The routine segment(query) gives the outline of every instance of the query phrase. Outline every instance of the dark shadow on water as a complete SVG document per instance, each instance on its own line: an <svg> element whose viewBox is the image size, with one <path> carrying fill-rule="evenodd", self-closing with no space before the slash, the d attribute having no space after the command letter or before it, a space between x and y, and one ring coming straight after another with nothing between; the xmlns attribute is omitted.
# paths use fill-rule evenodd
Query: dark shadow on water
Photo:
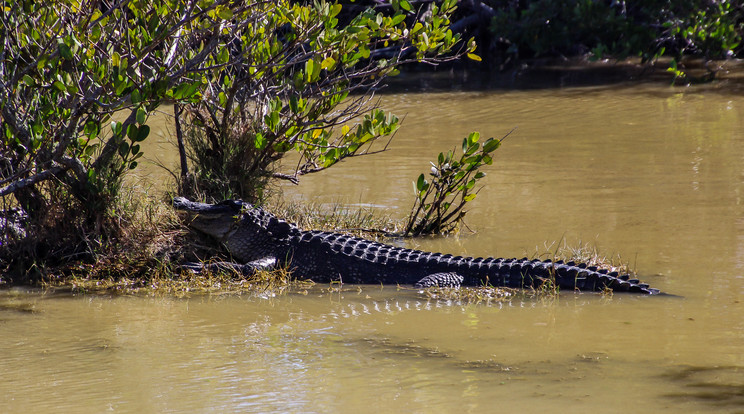
<svg viewBox="0 0 744 414"><path fill-rule="evenodd" d="M577 88L586 93L587 89L599 92L609 88L626 88L644 85L668 86L670 91L679 92L689 91L728 94L741 94L744 90L744 62L731 60L722 63L714 81L688 85L673 85L673 75L666 70L667 63L659 63L654 66L646 66L631 62L594 62L580 61L546 62L535 63L506 71L470 65L462 68L442 68L420 67L404 68L400 75L388 79L386 87L380 90L381 93L402 93L461 92L557 89ZM707 72L700 63L688 64L690 75L702 76Z"/></svg>
<svg viewBox="0 0 744 414"><path fill-rule="evenodd" d="M685 366L668 372L662 376L666 380L680 387L681 391L674 392L666 394L666 397L680 402L687 402L694 401L712 405L718 407L744 407L744 367L734 366L713 366L709 367L697 366Z"/></svg>

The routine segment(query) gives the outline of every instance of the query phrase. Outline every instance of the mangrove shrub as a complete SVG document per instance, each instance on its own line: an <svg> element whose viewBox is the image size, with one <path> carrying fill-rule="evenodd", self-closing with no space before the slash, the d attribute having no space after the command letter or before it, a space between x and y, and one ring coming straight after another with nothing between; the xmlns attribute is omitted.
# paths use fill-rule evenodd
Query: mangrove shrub
<svg viewBox="0 0 744 414"><path fill-rule="evenodd" d="M309 4L287 1L258 2L232 12L231 20L222 25L220 31L207 34L201 41L219 43L218 52L207 57L208 66L217 69L203 79L203 98L183 108L186 121L179 124L190 126L185 134L186 147L181 150L192 160L193 172L182 165L182 191L214 200L238 197L254 201L262 199L266 184L275 178L297 182L302 175L324 170L346 158L376 152L372 146L379 138L392 135L399 126L399 118L376 107L373 97L383 78L397 74L401 65L414 62L434 64L455 58L466 49L458 45L459 38L448 27L456 1L450 0L430 4L426 13L417 14L409 1L391 1L385 12L369 8L350 18L342 26L339 22L341 4L321 2ZM293 157L282 165L277 162L289 154ZM466 50L472 52L476 45L471 41Z"/></svg>

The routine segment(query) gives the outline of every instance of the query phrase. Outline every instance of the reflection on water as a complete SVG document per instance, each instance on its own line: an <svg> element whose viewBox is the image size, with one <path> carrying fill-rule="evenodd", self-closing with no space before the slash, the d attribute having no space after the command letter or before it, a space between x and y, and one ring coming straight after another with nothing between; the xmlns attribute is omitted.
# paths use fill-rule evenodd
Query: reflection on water
<svg viewBox="0 0 744 414"><path fill-rule="evenodd" d="M407 117L387 154L345 162L325 173L304 178L301 187L283 186L286 199L382 206L386 213L403 216L412 203L411 182L439 152L456 147L471 130L498 137L518 127L498 151L483 188L468 215L469 231L455 237L411 241L417 248L478 256L525 256L561 240L589 242L611 257L617 254L636 267L643 280L683 298L649 298L618 294L613 298L567 293L551 301L524 299L488 306L428 301L416 291L371 287L340 293L292 294L269 300L237 296L206 296L187 299L48 295L0 291L0 372L0 412L100 412L104 411L177 412L367 412L390 411L433 412L552 411L561 406L572 412L684 412L735 411L741 407L744 360L744 228L742 202L744 195L744 98L736 94L649 85L633 87L463 91L389 94L382 97L383 106ZM173 166L176 157L159 143L145 154ZM159 168L149 168L154 183L167 177Z"/></svg>
<svg viewBox="0 0 744 414"><path fill-rule="evenodd" d="M0 302L34 308L34 312L0 312L0 346L3 350L0 407L1 412L100 412L105 411L170 412L340 412L385 410L423 412L490 412L495 406L502 410L542 411L561 406L580 412L653 412L684 409L701 410L711 407L705 393L712 389L733 390L742 380L740 365L732 365L720 339L701 354L701 340L691 334L691 326L700 328L701 324L681 316L648 317L663 307L673 314L685 315L685 299L565 294L549 300L519 299L491 307L427 300L414 291L368 286L330 293L317 289L272 299L235 296L194 297L189 299L3 293ZM703 367L716 367L728 360L723 381L712 368L695 370L684 365L687 360ZM739 401L735 395L727 395L718 406L733 407L725 401Z"/></svg>

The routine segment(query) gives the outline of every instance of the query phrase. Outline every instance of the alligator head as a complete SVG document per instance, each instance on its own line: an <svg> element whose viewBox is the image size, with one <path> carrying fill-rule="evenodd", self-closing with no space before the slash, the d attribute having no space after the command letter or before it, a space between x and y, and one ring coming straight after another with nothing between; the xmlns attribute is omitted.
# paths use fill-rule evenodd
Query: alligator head
<svg viewBox="0 0 744 414"><path fill-rule="evenodd" d="M173 200L173 205L175 209L188 212L192 217L190 226L220 241L224 241L235 231L235 227L238 222L244 207L244 202L233 200L227 200L217 204L210 204L194 202L182 197L175 197Z"/></svg>
<svg viewBox="0 0 744 414"><path fill-rule="evenodd" d="M209 204L194 202L182 197L175 197L172 203L175 209L188 212L192 217L190 226L220 241L234 257L245 262L270 258L283 258L287 256L289 245L289 238L300 231L296 227L251 204L238 200L228 200L215 204Z"/></svg>

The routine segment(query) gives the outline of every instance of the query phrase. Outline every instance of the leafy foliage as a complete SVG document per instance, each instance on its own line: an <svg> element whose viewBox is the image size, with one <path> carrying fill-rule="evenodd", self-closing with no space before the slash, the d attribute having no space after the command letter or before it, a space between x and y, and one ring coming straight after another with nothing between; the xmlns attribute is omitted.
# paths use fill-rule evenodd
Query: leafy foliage
<svg viewBox="0 0 744 414"><path fill-rule="evenodd" d="M414 184L414 191L417 198L405 228L404 235L417 236L424 234L446 233L455 229L466 213L463 208L466 204L476 198L477 193L475 186L478 180L485 177L485 173L478 170L484 165L492 164L492 152L499 148L502 140L497 140L490 138L482 145L478 142L480 138L479 132L474 132L462 140L462 155L456 159L454 151L439 154L436 163L432 163L431 174L433 181L429 182L422 173Z"/></svg>
<svg viewBox="0 0 744 414"><path fill-rule="evenodd" d="M224 194L212 191L213 198L235 194L258 198L267 179L282 178L296 180L298 176L327 168L348 157L371 152L368 147L380 137L392 135L398 127L399 119L374 107L372 91L385 76L396 75L399 66L408 62L437 63L474 50L474 42L456 52L455 48L460 38L447 28L456 0L445 0L428 8L426 15L416 15L411 1L392 0L385 14L369 9L340 26L338 17L342 5L321 0L315 2L202 0L55 1L3 0L0 12L0 199L4 210L17 205L27 213L22 224L27 230L28 260L0 245L0 262L19 259L19 268L26 268L41 257L92 257L107 239L115 242L127 220L136 220L121 201L122 178L143 156L141 143L149 137L148 117L165 101L184 109L191 129L191 153L204 177L211 175L224 184ZM292 175L271 171L288 151L300 156Z"/></svg>
<svg viewBox="0 0 744 414"><path fill-rule="evenodd" d="M206 80L203 99L186 107L187 124L192 126L187 141L195 172L182 183L182 191L202 194L213 200L236 196L252 200L261 199L266 184L273 179L285 179L296 183L302 175L324 170L349 157L377 152L370 148L379 138L392 135L399 126L399 118L375 107L372 99L375 89L386 76L394 76L401 65L412 62L438 63L458 56L444 57L453 51L460 38L447 28L456 1L448 0L431 8L426 16L416 16L409 1L392 1L389 14L368 9L352 18L346 25L340 27L338 16L342 8L339 4L320 2L304 5L289 1L259 2L233 12L233 19L210 37L219 44L218 52L207 58L207 65L216 69ZM283 171L277 171L278 161L290 153L295 154ZM476 46L472 42L464 52L471 53Z"/></svg>
<svg viewBox="0 0 744 414"><path fill-rule="evenodd" d="M69 1L48 3L23 0L3 2L1 36L3 51L0 55L0 111L3 121L0 146L3 162L0 168L0 196L14 195L33 220L61 203L51 197L72 195L82 216L99 221L106 215L119 189L123 173L135 167L143 152L139 144L149 136L148 117L164 99L183 101L198 99L203 77L204 54L215 50L216 45L193 45L202 31L217 30L223 19L216 14L227 1L186 2L165 0L109 3Z"/></svg>

